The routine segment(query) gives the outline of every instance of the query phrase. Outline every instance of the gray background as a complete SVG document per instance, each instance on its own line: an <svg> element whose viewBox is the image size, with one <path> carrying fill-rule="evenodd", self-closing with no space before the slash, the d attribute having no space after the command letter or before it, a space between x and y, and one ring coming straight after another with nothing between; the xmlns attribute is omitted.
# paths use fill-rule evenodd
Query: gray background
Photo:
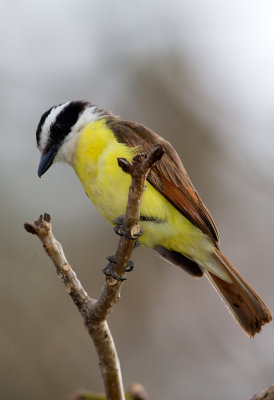
<svg viewBox="0 0 274 400"><path fill-rule="evenodd" d="M274 311L273 278L273 216L274 42L273 3L269 1L170 0L110 1L101 0L19 1L1 0L0 5L0 136L0 205L0 265L1 269L0 290L1 323L0 328L0 390L2 399L63 399L78 388L102 390L96 355L78 313L65 292L39 242L23 230L24 220L32 221L43 211L52 214L55 234L62 243L67 256L91 296L98 295L104 279L101 272L106 256L114 253L117 239L111 228L91 205L72 170L64 165L54 166L40 181L37 176L39 156L34 137L37 124L42 113L54 104L73 99L86 99L112 110L123 117L144 123L169 140L177 150L202 198L212 213L221 234L221 248ZM110 323L120 356L125 386L137 380L144 384L152 399L246 399L273 382L274 362L273 323L252 341L245 337L205 279L196 280L160 259L151 251L139 248L134 255L136 266L123 289L121 301L110 318Z"/></svg>

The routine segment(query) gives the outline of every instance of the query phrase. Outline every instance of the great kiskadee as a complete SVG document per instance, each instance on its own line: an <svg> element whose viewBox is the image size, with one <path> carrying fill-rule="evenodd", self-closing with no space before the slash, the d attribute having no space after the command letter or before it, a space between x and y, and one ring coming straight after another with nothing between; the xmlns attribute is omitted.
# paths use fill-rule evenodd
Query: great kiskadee
<svg viewBox="0 0 274 400"><path fill-rule="evenodd" d="M177 153L168 142L148 128L138 123L122 120L108 111L84 101L71 101L51 108L42 115L36 133L37 144L42 154L38 171L39 178L49 169L53 162L62 161L73 167L88 196L95 206L110 223L125 213L131 177L118 166L117 158L122 157L130 161L135 154L141 152L147 153L157 144L164 144L166 151L162 158L151 170L147 179L147 187L142 200L140 219L143 233L138 239L139 243L155 250L163 257L172 263L179 266L192 275L198 277L205 275L217 290L234 317L248 336L252 337L261 330L261 327L272 319L270 312L262 300L246 282L219 249L219 236L213 220L190 180Z"/></svg>

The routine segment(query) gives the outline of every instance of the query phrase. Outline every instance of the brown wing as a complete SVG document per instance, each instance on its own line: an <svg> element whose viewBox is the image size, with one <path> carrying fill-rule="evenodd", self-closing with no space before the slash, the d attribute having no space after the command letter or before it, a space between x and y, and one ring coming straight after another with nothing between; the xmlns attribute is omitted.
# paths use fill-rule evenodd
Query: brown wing
<svg viewBox="0 0 274 400"><path fill-rule="evenodd" d="M218 247L219 238L216 226L209 212L199 197L187 174L177 153L170 144L154 132L146 127L138 123L129 121L123 121L115 118L111 118L108 122L118 141L132 147L138 146L142 152L148 152L157 144L162 144L166 147L166 152L160 161L152 168L148 177L148 181L162 194L189 220L197 227L212 238L216 246Z"/></svg>

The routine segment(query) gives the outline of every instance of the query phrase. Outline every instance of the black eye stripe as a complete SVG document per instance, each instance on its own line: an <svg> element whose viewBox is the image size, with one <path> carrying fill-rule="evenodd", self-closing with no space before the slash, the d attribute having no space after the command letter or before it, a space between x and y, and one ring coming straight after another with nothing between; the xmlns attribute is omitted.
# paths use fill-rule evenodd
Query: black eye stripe
<svg viewBox="0 0 274 400"><path fill-rule="evenodd" d="M55 110L56 115L55 120L52 121L54 117L50 117L51 119L52 122L49 128L49 132L45 132L45 137L47 141L45 145L43 144L44 149L40 149L44 152L48 150L53 145L57 145L61 146L64 141L66 137L71 131L73 127L77 122L80 116L86 108L91 107L93 112L101 117L103 116L112 115L111 113L88 102L84 101L71 101L71 102L60 104L51 108L43 114L41 118L37 128L36 135L37 144L41 146L41 134L44 129L45 124L51 112ZM57 108L61 106L60 111Z"/></svg>
<svg viewBox="0 0 274 400"><path fill-rule="evenodd" d="M57 115L55 121L53 121L49 129L49 134L46 146L42 151L45 151L55 144L61 144L66 136L70 133L71 129L77 121L80 115L90 103L82 101L72 101L67 104ZM47 118L50 114L52 110L57 108L63 104L59 104L58 106L53 106L43 114L41 118L36 131L36 135L37 145L39 146L41 139L41 134L44 125Z"/></svg>
<svg viewBox="0 0 274 400"><path fill-rule="evenodd" d="M52 136L54 136L60 132L64 127L63 125L58 122L55 122L51 124L50 131L52 132Z"/></svg>
<svg viewBox="0 0 274 400"><path fill-rule="evenodd" d="M51 126L50 131L50 135L48 141L51 145L62 142L66 136L70 133L72 127L74 126L78 119L80 114L82 113L89 104L88 102L78 101L73 101L68 104L57 116L55 121Z"/></svg>

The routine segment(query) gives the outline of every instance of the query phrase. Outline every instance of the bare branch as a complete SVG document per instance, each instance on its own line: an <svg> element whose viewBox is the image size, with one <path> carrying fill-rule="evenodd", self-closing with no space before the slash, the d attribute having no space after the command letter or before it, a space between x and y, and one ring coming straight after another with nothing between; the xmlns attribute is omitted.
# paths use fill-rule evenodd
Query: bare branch
<svg viewBox="0 0 274 400"><path fill-rule="evenodd" d="M156 161L161 158L165 150L163 146L157 144L148 155L140 154L134 157L131 163L124 159L118 159L118 163L124 171L131 174L132 180L129 190L128 201L125 215L123 218L123 232L125 236L121 236L114 258L110 262L109 267L120 280L113 279L113 276L108 276L98 300L89 297L66 258L61 245L55 238L52 232L51 226L51 222L49 214L42 215L32 224L27 221L24 225L25 229L30 233L37 235L41 241L46 252L54 264L58 275L64 284L67 292L71 297L83 317L85 325L94 342L99 358L99 363L105 387L106 399L111 400L124 400L124 392L122 382L121 371L118 357L114 343L107 323L106 318L120 298L120 292L133 249L136 241L138 232L140 232L140 212L141 200L145 189L146 179L150 169Z"/></svg>
<svg viewBox="0 0 274 400"><path fill-rule="evenodd" d="M121 280L116 280L111 276L107 276L104 286L98 299L90 298L67 260L61 245L55 238L52 232L50 215L46 213L38 218L33 224L26 222L24 226L27 232L37 235L41 241L46 252L54 264L58 275L64 284L67 292L71 297L81 314L87 329L94 342L99 359L99 363L105 387L105 395L81 390L70 399L73 400L125 400L119 361L117 353L106 319L120 298L120 291L124 281L126 271L137 237L134 236L140 232L140 212L141 200L145 189L146 179L151 167L163 156L165 149L163 145L156 145L148 155L139 154L134 157L131 163L122 157L118 159L119 166L133 178L129 189L128 202L125 215L123 219L124 234L119 241L115 256L111 257L116 261L110 263L115 273ZM133 383L125 397L129 400L147 400L148 396L142 385ZM274 400L274 384L267 389L251 398L251 400ZM126 236L135 238L128 239Z"/></svg>
<svg viewBox="0 0 274 400"><path fill-rule="evenodd" d="M267 389L254 396L251 400L274 400L274 384Z"/></svg>
<svg viewBox="0 0 274 400"><path fill-rule="evenodd" d="M52 232L50 218L49 214L45 214L41 216L33 224L25 223L25 229L29 232L36 234L43 244L44 249L51 259L55 266L58 275L64 284L67 292L71 297L81 314L88 329L88 331L94 342L99 358L99 363L104 382L107 399L115 400L113 399L124 400L124 394L118 356L116 350L107 322L104 320L99 323L91 323L93 306L97 300L89 297L67 260L64 254L61 244L55 238Z"/></svg>

